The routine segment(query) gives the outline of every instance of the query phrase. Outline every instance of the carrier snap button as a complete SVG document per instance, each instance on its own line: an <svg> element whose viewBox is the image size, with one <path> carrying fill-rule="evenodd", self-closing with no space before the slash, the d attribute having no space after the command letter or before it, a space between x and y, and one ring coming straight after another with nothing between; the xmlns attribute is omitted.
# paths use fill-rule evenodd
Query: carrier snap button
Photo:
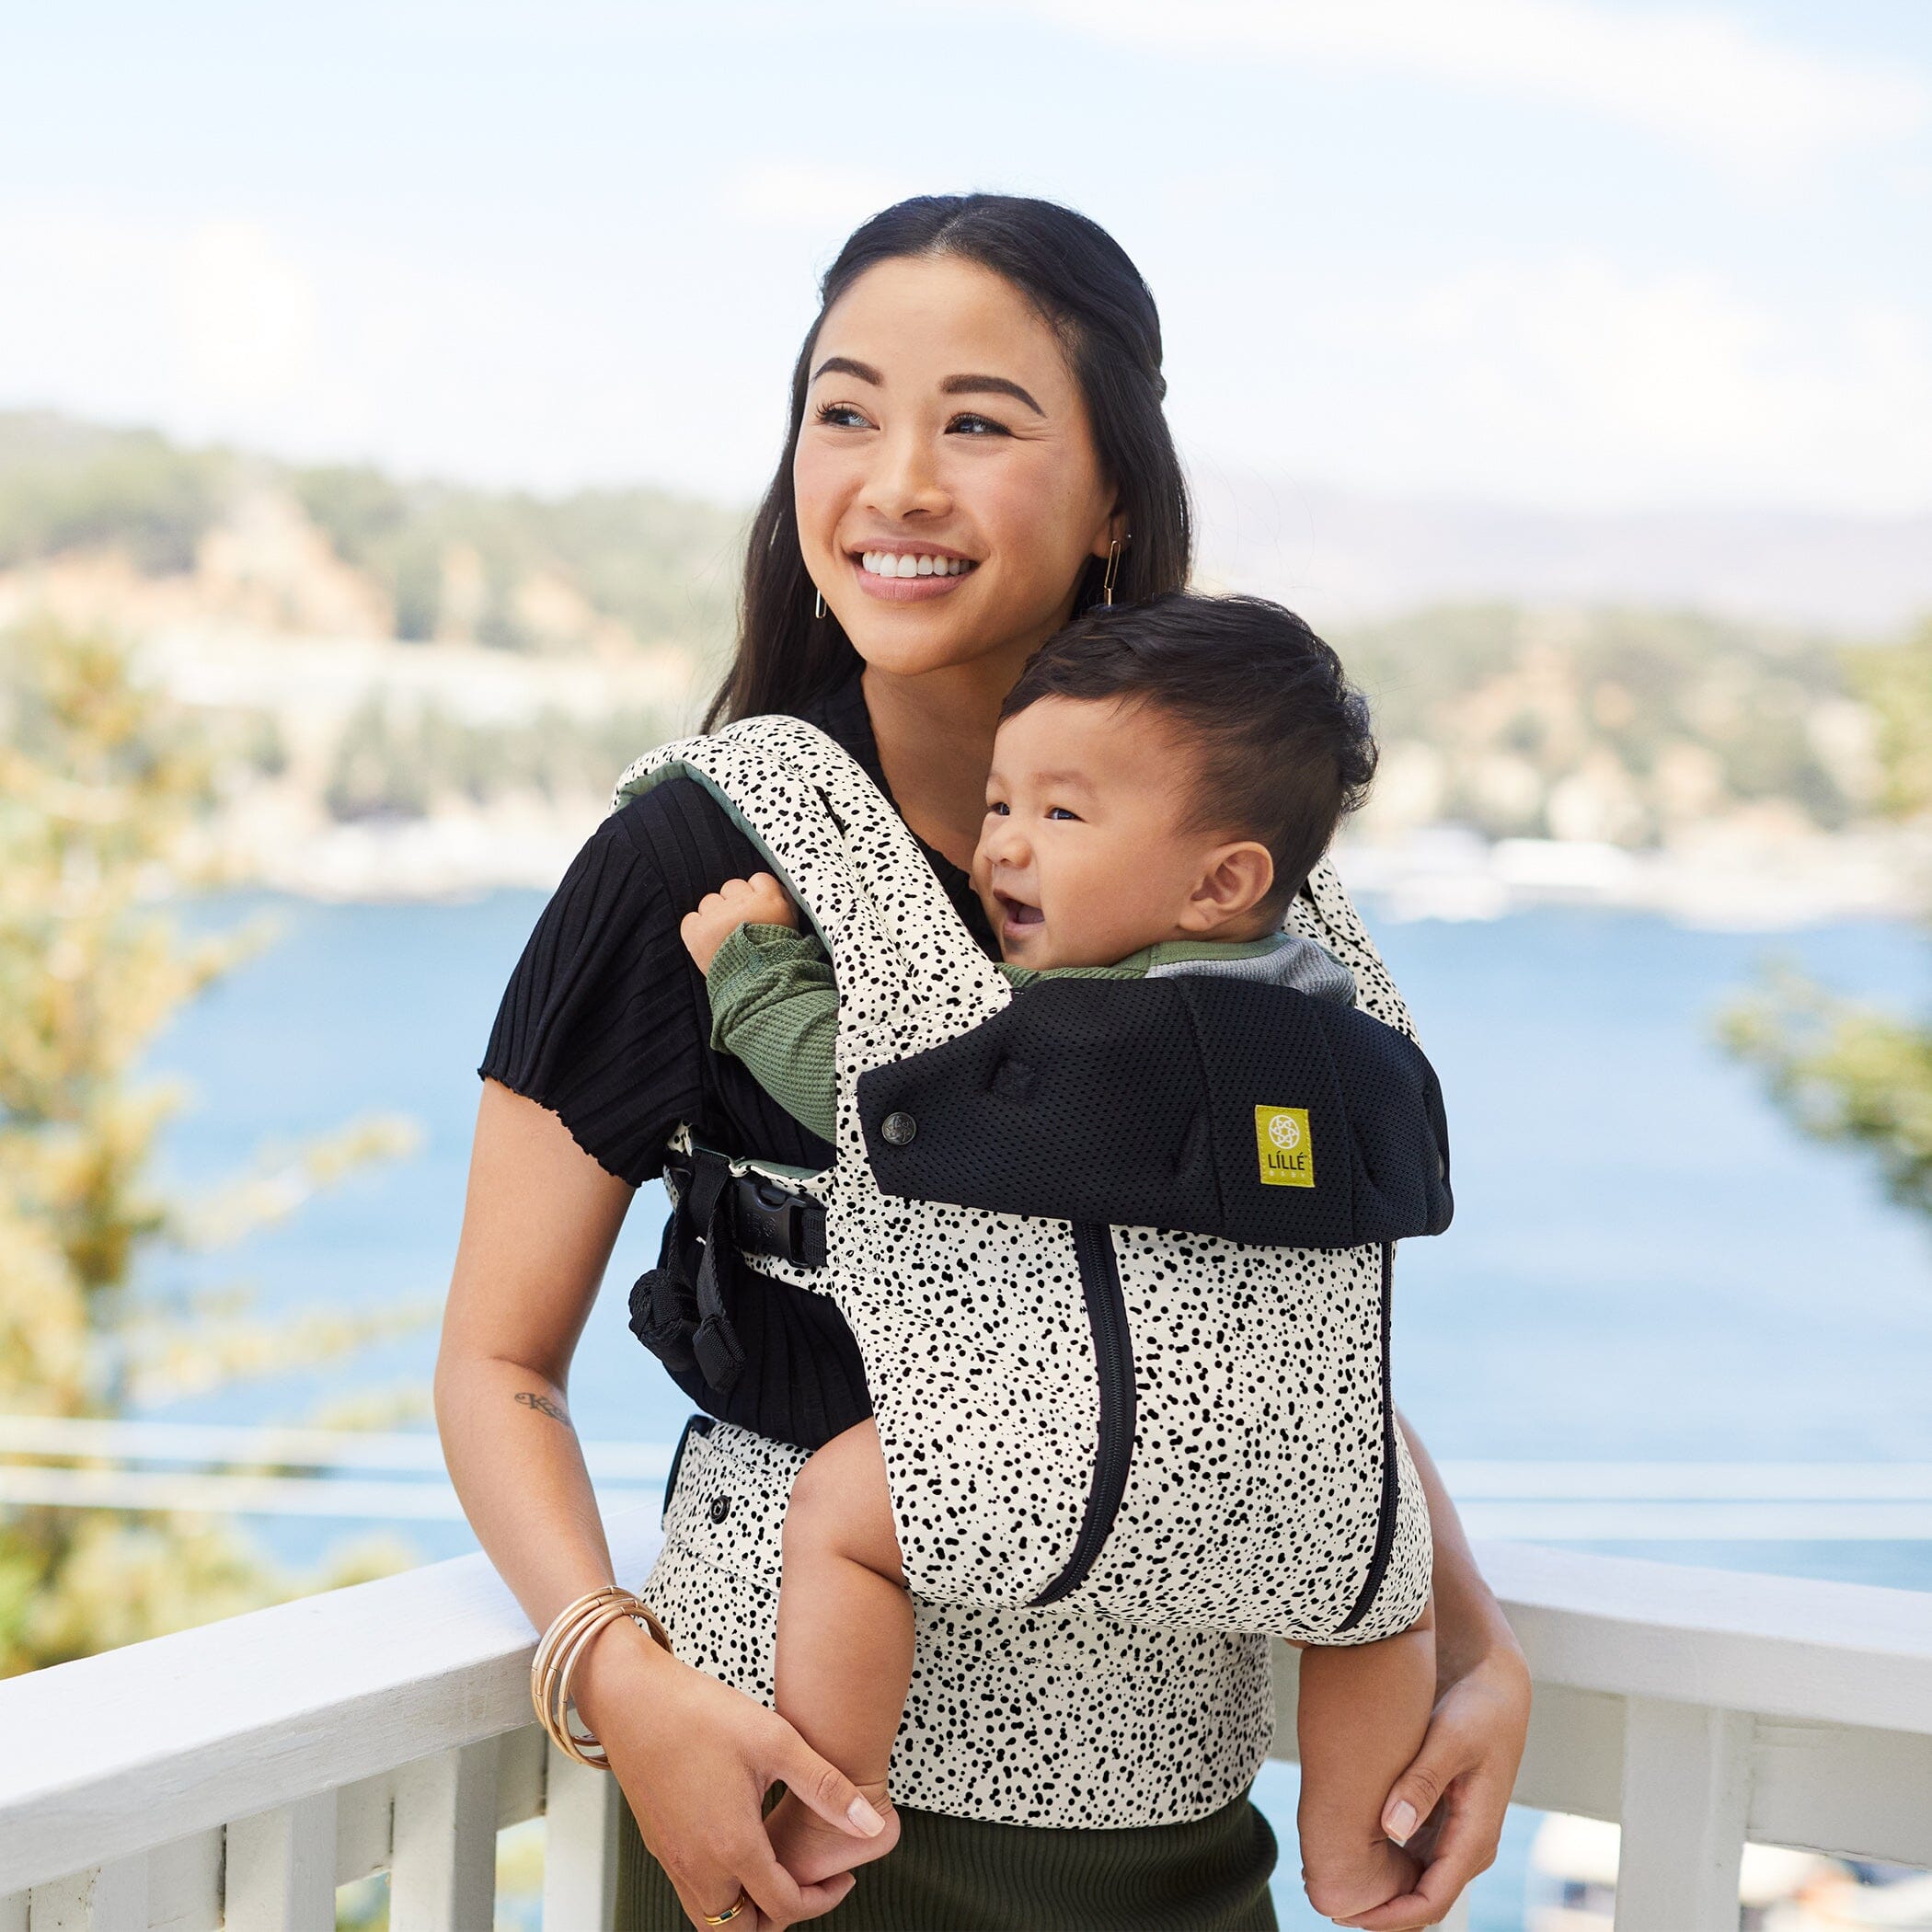
<svg viewBox="0 0 1932 1932"><path fill-rule="evenodd" d="M730 1514L731 1506L730 1498L720 1495L714 1498L710 1503L708 1512L711 1521L715 1524L722 1524Z"/></svg>
<svg viewBox="0 0 1932 1932"><path fill-rule="evenodd" d="M911 1142L916 1133L916 1122L911 1115L903 1111L894 1111L886 1116L881 1125L881 1134L889 1144L902 1146Z"/></svg>

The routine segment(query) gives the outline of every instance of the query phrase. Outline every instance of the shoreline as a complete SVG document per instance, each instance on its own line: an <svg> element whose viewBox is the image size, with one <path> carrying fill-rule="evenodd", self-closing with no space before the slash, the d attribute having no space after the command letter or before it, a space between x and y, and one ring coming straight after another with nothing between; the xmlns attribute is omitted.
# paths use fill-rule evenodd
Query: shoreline
<svg viewBox="0 0 1932 1932"><path fill-rule="evenodd" d="M1430 823L1393 836L1347 836L1334 848L1335 868L1351 895L1365 895L1387 921L1487 922L1537 905L1567 905L1653 914L1687 927L1723 931L1787 931L1854 919L1916 921L1932 909L1932 829L1879 825L1839 833L1770 837L1719 822L1693 840L1647 851L1592 842L1519 838L1490 840L1463 824ZM477 811L316 824L307 813L255 809L203 828L196 855L214 874L211 891L265 890L323 902L376 903L453 903L509 888L549 892L605 814L605 801L587 795L567 802L516 797Z"/></svg>
<svg viewBox="0 0 1932 1932"><path fill-rule="evenodd" d="M1688 928L1725 932L1781 932L1858 919L1916 922L1932 910L1932 839L1925 829L1887 826L1771 839L1718 822L1693 840L1647 851L1593 842L1520 838L1489 840L1466 826L1440 824L1417 828L1398 838L1347 841L1335 847L1336 868L1349 892L1373 897L1383 918L1398 923L1427 919L1456 923L1490 921L1534 906L1568 905L1652 914Z"/></svg>

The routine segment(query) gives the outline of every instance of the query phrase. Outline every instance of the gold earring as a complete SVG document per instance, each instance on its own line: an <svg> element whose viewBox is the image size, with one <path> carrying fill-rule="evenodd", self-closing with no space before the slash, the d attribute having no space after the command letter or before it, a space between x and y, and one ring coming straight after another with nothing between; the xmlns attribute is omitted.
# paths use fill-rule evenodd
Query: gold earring
<svg viewBox="0 0 1932 1932"><path fill-rule="evenodd" d="M825 614L825 606L822 591L817 591L815 586L815 605L814 615L816 619L822 619Z"/></svg>
<svg viewBox="0 0 1932 1932"><path fill-rule="evenodd" d="M1105 606L1110 608L1113 604L1113 593L1121 546L1121 539L1114 539L1110 542L1103 584L1103 598Z"/></svg>

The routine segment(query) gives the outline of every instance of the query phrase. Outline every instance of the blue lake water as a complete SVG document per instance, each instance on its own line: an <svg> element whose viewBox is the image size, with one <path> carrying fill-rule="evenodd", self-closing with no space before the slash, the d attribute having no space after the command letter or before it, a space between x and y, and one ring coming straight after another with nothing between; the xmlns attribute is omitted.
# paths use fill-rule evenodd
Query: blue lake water
<svg viewBox="0 0 1932 1932"><path fill-rule="evenodd" d="M1581 909L1539 909L1481 924L1380 924L1369 897L1362 907L1414 1013L1448 1100L1457 1208L1446 1236L1405 1244L1398 1259L1395 1372L1403 1409L1439 1457L1932 1460L1932 1226L1889 1203L1859 1156L1799 1136L1713 1043L1713 1015L1772 957L1791 960L1835 985L1909 1007L1925 1001L1932 948L1914 928L1871 922L1767 937L1689 930L1652 917ZM163 1177L191 1188L243 1165L264 1138L317 1133L369 1109L408 1112L425 1130L420 1154L357 1176L286 1223L224 1254L154 1262L145 1284L255 1281L266 1307L367 1307L445 1291L457 1235L481 1057L500 995L544 899L504 891L460 904L339 905L248 893L198 903L188 917L204 929L267 906L285 922L281 943L207 994L156 1045L150 1066L193 1079L195 1103L166 1131ZM686 1407L626 1329L626 1293L654 1256L662 1197L651 1187L633 1207L571 1373L571 1409L583 1436L670 1441ZM151 1412L186 1420L299 1420L316 1400L357 1386L430 1376L435 1327L311 1374L236 1387ZM1932 1588L1932 1544L1677 1545L1616 1547L1662 1558ZM1512 1856L1485 1880L1478 1926L1515 1926L1522 1869L1518 1827ZM287 1520L256 1525L290 1559L307 1560L354 1526ZM1262 1793L1292 1855L1292 1775L1272 1770ZM461 1524L407 1529L427 1557L475 1547Z"/></svg>

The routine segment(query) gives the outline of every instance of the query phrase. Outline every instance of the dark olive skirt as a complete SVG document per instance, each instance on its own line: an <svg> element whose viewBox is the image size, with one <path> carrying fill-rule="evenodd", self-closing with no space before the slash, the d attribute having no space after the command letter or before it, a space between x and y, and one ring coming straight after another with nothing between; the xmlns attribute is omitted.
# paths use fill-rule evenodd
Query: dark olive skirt
<svg viewBox="0 0 1932 1932"><path fill-rule="evenodd" d="M1195 1823L1125 1829L1048 1828L1006 1825L903 1808L901 1841L884 1859L858 1869L855 1889L840 1906L809 1925L838 1932L1272 1932L1277 1923L1268 1888L1278 1849L1271 1827L1245 1794ZM689 1932L689 1923L663 1870L644 1846L628 1807L620 1804L618 1880L613 1932Z"/></svg>

